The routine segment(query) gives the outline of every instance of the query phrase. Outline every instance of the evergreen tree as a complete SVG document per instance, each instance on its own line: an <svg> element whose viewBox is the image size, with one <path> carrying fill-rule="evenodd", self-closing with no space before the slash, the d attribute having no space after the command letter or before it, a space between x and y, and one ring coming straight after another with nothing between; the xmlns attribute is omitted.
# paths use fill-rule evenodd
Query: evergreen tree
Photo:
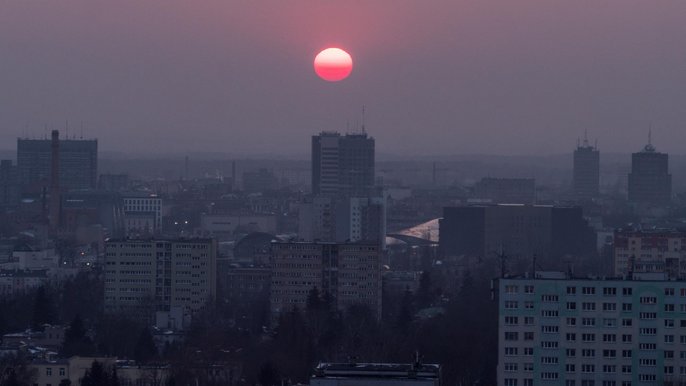
<svg viewBox="0 0 686 386"><path fill-rule="evenodd" d="M50 324L54 322L54 314L52 300L50 299L44 286L40 286L37 291L34 299L32 320L31 324L33 330L42 331L44 324Z"/></svg>
<svg viewBox="0 0 686 386"><path fill-rule="evenodd" d="M134 358L136 362L140 364L145 363L153 359L157 356L157 349L155 345L153 337L148 328L144 327L139 335L136 345L134 349Z"/></svg>
<svg viewBox="0 0 686 386"><path fill-rule="evenodd" d="M322 304L322 301L320 297L320 293L317 287L315 286L309 291L308 296L306 302L306 307L307 311L315 311L320 309Z"/></svg>
<svg viewBox="0 0 686 386"><path fill-rule="evenodd" d="M77 315L71 323L69 327L65 332L65 340L62 349L62 356L69 357L75 355L88 356L92 355L96 352L93 344L89 337L86 336L86 329L79 315Z"/></svg>

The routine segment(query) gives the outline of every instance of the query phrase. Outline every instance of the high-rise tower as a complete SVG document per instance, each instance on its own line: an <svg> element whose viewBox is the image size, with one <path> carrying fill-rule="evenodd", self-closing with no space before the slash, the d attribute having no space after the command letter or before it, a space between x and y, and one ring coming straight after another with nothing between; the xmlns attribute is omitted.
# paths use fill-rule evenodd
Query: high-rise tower
<svg viewBox="0 0 686 386"><path fill-rule="evenodd" d="M374 186L375 142L373 138L368 137L366 133L342 135L336 132L323 132L312 137L312 192L316 195L368 195Z"/></svg>
<svg viewBox="0 0 686 386"><path fill-rule="evenodd" d="M596 146L591 146L586 135L585 136L583 142L578 144L573 156L573 192L576 198L583 199L590 199L599 196L600 167L599 164L599 152Z"/></svg>
<svg viewBox="0 0 686 386"><path fill-rule="evenodd" d="M672 181L672 177L669 173L668 160L668 154L657 152L651 141L651 136L649 133L649 141L642 151L632 154L632 169L628 176L628 198L630 202L641 204L663 205L667 204L671 201Z"/></svg>

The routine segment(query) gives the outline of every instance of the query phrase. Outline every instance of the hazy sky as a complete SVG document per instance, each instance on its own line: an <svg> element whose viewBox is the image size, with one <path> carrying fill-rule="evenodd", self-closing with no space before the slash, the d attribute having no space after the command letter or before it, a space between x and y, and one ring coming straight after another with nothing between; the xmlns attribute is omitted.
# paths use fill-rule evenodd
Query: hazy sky
<svg viewBox="0 0 686 386"><path fill-rule="evenodd" d="M600 0L406 1L402 0L328 1L62 0L58 1L0 0L0 149L14 149L17 135L43 136L45 124L61 130L69 119L72 134L80 134L83 121L86 136L99 138L101 149L119 151L269 153L309 156L309 136L322 130L354 130L365 104L367 131L377 139L377 152L397 154L442 154L465 153L515 154L568 152L586 127L603 151L631 152L645 145L649 123L653 125L653 141L659 150L684 154L686 139L686 1ZM317 78L311 65L315 55L327 46L340 46L351 54L356 65L348 80L330 84Z"/></svg>

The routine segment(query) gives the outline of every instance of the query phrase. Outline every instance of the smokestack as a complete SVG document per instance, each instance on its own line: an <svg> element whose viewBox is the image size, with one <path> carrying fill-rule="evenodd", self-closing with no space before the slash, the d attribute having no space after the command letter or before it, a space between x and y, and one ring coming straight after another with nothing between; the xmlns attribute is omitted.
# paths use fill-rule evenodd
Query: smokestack
<svg viewBox="0 0 686 386"><path fill-rule="evenodd" d="M59 148L59 132L53 129L51 137L51 165L50 188L49 220L50 229L54 232L58 229L60 222L60 208L61 204L59 178L59 157L60 153Z"/></svg>

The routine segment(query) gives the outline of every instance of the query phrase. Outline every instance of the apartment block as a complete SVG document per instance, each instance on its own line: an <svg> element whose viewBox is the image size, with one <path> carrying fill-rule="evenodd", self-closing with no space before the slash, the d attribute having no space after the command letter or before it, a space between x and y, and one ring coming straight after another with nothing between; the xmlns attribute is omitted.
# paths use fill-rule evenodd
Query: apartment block
<svg viewBox="0 0 686 386"><path fill-rule="evenodd" d="M644 230L634 229L621 229L614 232L614 273L618 276L629 276L635 273L663 273L670 279L681 279L686 278L686 232L672 229L648 229Z"/></svg>
<svg viewBox="0 0 686 386"><path fill-rule="evenodd" d="M126 240L111 240L106 243L105 266L105 311L109 313L123 312L128 313L140 312L145 317L153 315L155 311L169 311L173 307L181 307L185 314L192 314L205 308L206 303L216 296L216 266L217 250L216 241L209 239L146 240Z"/></svg>
<svg viewBox="0 0 686 386"><path fill-rule="evenodd" d="M537 273L535 278L503 278L497 280L497 293L499 312L498 384L509 386L552 385L580 386L585 385L620 386L670 384L683 384L686 380L686 282L657 280L608 280L570 279L561 273ZM650 275L636 275L637 279L651 279Z"/></svg>
<svg viewBox="0 0 686 386"><path fill-rule="evenodd" d="M296 307L302 310L306 308L308 296L315 286L320 293L329 295L335 307L343 311L353 305L360 304L368 306L378 319L381 315L381 299L382 281L381 274L382 248L376 244L344 243L277 242L272 244L270 263L272 272L270 295L270 305L272 314L275 318L282 312L287 312Z"/></svg>

